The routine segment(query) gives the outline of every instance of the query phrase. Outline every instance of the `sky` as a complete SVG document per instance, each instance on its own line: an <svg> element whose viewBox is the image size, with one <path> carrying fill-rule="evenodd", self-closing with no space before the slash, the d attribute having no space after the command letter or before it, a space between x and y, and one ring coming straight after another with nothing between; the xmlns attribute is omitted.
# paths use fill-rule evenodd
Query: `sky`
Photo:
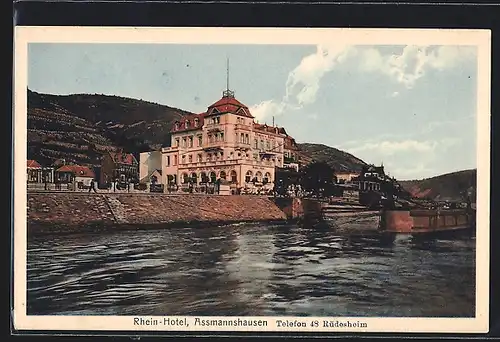
<svg viewBox="0 0 500 342"><path fill-rule="evenodd" d="M30 43L28 50L28 87L33 91L52 94L94 93L136 98L199 113L221 98L227 82L227 62L229 58L229 88L234 91L237 99L248 106L258 122L283 126L298 142L319 143L344 150L367 162L385 166L386 172L400 180L425 178L460 170L476 168L477 50L474 46L414 46L322 45L218 45Z"/></svg>

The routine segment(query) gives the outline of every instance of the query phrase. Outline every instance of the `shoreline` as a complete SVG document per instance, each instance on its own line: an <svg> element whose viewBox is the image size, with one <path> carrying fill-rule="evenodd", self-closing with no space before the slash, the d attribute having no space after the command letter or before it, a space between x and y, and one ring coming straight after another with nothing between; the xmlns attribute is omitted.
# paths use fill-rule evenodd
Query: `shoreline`
<svg viewBox="0 0 500 342"><path fill-rule="evenodd" d="M60 223L38 222L36 221L27 223L27 232L28 238L32 237L47 236L55 235L60 236L76 235L84 233L112 233L121 232L146 231L172 229L180 229L185 228L198 229L220 227L243 224L258 224L277 225L281 226L296 223L300 221L299 219L282 219L280 220L225 220L203 221L199 220L189 221L180 221L145 224L133 224L105 223L98 221L85 224L74 224Z"/></svg>

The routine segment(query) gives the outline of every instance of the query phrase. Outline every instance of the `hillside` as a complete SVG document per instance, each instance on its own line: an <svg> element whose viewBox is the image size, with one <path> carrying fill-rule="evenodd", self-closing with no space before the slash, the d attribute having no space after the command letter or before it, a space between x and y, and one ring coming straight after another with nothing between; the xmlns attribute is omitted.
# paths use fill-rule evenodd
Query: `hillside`
<svg viewBox="0 0 500 342"><path fill-rule="evenodd" d="M170 145L170 129L173 122L189 112L179 109L145 101L114 96L95 94L53 95L36 93L28 90L28 157L46 165L51 164L58 159L85 165L99 165L99 158L107 150L123 149L136 155L140 152ZM467 170L422 180L406 181L399 182L416 197L429 197L435 199L455 199L467 190L472 190L475 196L476 183L474 170ZM337 171L359 171L365 162L346 152L321 144L304 143L299 145L301 162L307 163L313 161L325 161Z"/></svg>
<svg viewBox="0 0 500 342"><path fill-rule="evenodd" d="M136 154L142 151L161 147L170 144L170 128L173 122L189 112L179 109L139 100L114 96L95 94L56 95L42 94L28 90L28 159L35 159L43 164L50 164L56 160L63 158L70 162L93 165L99 164L99 157L105 151L120 148Z"/></svg>
<svg viewBox="0 0 500 342"><path fill-rule="evenodd" d="M315 161L325 162L329 164L336 171L360 171L363 165L366 165L366 163L360 159L348 153L335 148L320 144L304 143L298 144L301 151L305 154L309 155L312 160Z"/></svg>
<svg viewBox="0 0 500 342"><path fill-rule="evenodd" d="M451 201L464 199L468 192L469 193L473 202L475 202L476 190L476 169L466 170L445 174L430 178L420 180L400 181L398 182L415 197L422 198L429 198L435 200L449 200Z"/></svg>

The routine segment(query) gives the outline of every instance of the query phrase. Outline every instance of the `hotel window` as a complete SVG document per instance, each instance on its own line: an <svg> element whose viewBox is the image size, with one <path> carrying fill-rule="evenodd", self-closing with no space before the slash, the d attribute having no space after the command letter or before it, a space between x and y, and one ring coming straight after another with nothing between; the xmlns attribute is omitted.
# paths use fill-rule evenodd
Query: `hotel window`
<svg viewBox="0 0 500 342"><path fill-rule="evenodd" d="M182 164L185 164L185 155L183 155L182 158Z"/></svg>
<svg viewBox="0 0 500 342"><path fill-rule="evenodd" d="M245 178L245 182L248 183L250 183L252 179L252 173L251 171L247 171Z"/></svg>
<svg viewBox="0 0 500 342"><path fill-rule="evenodd" d="M182 147L186 147L186 139L185 136L182 140Z"/></svg>
<svg viewBox="0 0 500 342"><path fill-rule="evenodd" d="M192 155L189 155L188 157L189 163L192 163L193 159Z"/></svg>
<svg viewBox="0 0 500 342"><path fill-rule="evenodd" d="M185 122L185 128L188 129L190 125L190 123L187 119Z"/></svg>
<svg viewBox="0 0 500 342"><path fill-rule="evenodd" d="M210 133L208 136L208 139L211 144L213 141L213 137Z"/></svg>
<svg viewBox="0 0 500 342"><path fill-rule="evenodd" d="M224 134L222 131L220 134L220 140L223 141L224 141Z"/></svg>
<svg viewBox="0 0 500 342"><path fill-rule="evenodd" d="M220 122L220 117L216 117L215 119L215 123L219 124Z"/></svg>
<svg viewBox="0 0 500 342"><path fill-rule="evenodd" d="M212 156L209 152L209 154L207 154L207 161L211 161L212 160Z"/></svg>
<svg viewBox="0 0 500 342"><path fill-rule="evenodd" d="M249 136L247 133L245 136L245 144L250 144L249 140Z"/></svg>
<svg viewBox="0 0 500 342"><path fill-rule="evenodd" d="M180 139L179 141L179 138L176 138L175 141L175 147L179 147L180 144L179 143Z"/></svg>
<svg viewBox="0 0 500 342"><path fill-rule="evenodd" d="M173 164L174 166L178 164L178 156L176 155L174 155L174 163Z"/></svg>
<svg viewBox="0 0 500 342"><path fill-rule="evenodd" d="M199 119L196 118L194 121L194 126L197 127L198 127L199 123Z"/></svg>
<svg viewBox="0 0 500 342"><path fill-rule="evenodd" d="M266 141L266 150L270 150L270 142L268 141Z"/></svg>
<svg viewBox="0 0 500 342"><path fill-rule="evenodd" d="M254 148L257 149L258 147L258 140L256 139L254 139Z"/></svg>
<svg viewBox="0 0 500 342"><path fill-rule="evenodd" d="M239 141L240 143L244 143L244 135L242 132L240 135Z"/></svg>
<svg viewBox="0 0 500 342"><path fill-rule="evenodd" d="M199 154L197 156L197 162L201 162L202 160L202 156L203 155Z"/></svg>
<svg viewBox="0 0 500 342"><path fill-rule="evenodd" d="M231 181L233 183L237 183L237 175L236 171L232 170L230 173Z"/></svg>
<svg viewBox="0 0 500 342"><path fill-rule="evenodd" d="M260 140L260 149L263 150L264 150L264 141L262 140Z"/></svg>
<svg viewBox="0 0 500 342"><path fill-rule="evenodd" d="M193 146L193 138L191 135L189 138L189 147L192 148Z"/></svg>
<svg viewBox="0 0 500 342"><path fill-rule="evenodd" d="M198 137L198 146L201 147L202 145L202 137L200 134Z"/></svg>
<svg viewBox="0 0 500 342"><path fill-rule="evenodd" d="M170 156L167 156L166 159L166 165L169 166L170 166Z"/></svg>

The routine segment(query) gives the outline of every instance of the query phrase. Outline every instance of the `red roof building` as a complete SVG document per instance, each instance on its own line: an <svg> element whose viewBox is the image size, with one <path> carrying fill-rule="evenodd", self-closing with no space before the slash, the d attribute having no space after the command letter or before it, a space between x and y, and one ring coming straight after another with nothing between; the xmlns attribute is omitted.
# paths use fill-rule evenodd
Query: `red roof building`
<svg viewBox="0 0 500 342"><path fill-rule="evenodd" d="M185 115L182 120L175 121L173 126L171 130L171 132L177 132L195 130L199 129L203 126L204 120L205 115L206 117L206 113L201 113L197 114Z"/></svg>
<svg viewBox="0 0 500 342"><path fill-rule="evenodd" d="M121 164L132 165L136 165L137 161L133 154L129 153L119 152L109 152L109 154L114 163Z"/></svg>
<svg viewBox="0 0 500 342"><path fill-rule="evenodd" d="M207 111L207 115L214 115L226 113L231 113L243 116L250 118L254 118L251 114L249 108L233 97L228 95L224 95L221 99L209 106Z"/></svg>
<svg viewBox="0 0 500 342"><path fill-rule="evenodd" d="M137 160L133 154L122 152L108 152L103 157L101 161L101 165L99 179L100 184L109 184L114 181L127 182L135 182L139 180L139 165Z"/></svg>
<svg viewBox="0 0 500 342"><path fill-rule="evenodd" d="M94 178L95 174L93 170L86 166L74 165L65 165L63 166L62 166L55 171L58 173L70 173L74 175L75 177L90 178Z"/></svg>
<svg viewBox="0 0 500 342"><path fill-rule="evenodd" d="M34 160L27 160L27 168L32 169L42 169L41 165L38 162Z"/></svg>

